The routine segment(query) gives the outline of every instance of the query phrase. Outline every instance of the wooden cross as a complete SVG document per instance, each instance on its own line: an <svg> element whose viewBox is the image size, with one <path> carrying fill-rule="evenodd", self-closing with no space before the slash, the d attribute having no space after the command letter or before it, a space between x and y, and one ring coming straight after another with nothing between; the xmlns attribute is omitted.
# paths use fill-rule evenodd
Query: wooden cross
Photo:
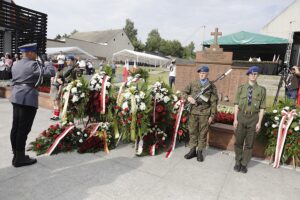
<svg viewBox="0 0 300 200"><path fill-rule="evenodd" d="M214 36L214 44L217 45L218 43L218 36L221 36L222 34L222 32L218 32L218 28L215 28L215 32L211 32L211 35Z"/></svg>

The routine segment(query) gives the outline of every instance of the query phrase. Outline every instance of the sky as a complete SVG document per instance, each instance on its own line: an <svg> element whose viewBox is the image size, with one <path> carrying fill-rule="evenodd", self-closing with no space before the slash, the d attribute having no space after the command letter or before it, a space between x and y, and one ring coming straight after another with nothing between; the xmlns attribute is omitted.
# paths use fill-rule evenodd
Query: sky
<svg viewBox="0 0 300 200"><path fill-rule="evenodd" d="M269 22L294 1L292 0L14 0L15 4L48 14L48 30L47 37L52 39L58 34L70 33L75 29L81 32L124 28L126 19L129 19L134 22L135 27L138 31L138 39L145 42L150 31L157 28L162 38L169 40L179 40L184 46L188 44L192 41L195 43L196 49L200 49L203 40L213 39L210 33L217 27L225 35L240 31L246 31L259 33L263 26Z"/></svg>

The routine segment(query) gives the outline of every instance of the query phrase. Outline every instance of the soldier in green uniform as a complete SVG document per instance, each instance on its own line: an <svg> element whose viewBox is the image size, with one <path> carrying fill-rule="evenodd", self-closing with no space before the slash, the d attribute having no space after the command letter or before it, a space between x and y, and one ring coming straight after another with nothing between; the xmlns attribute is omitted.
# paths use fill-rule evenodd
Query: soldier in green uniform
<svg viewBox="0 0 300 200"><path fill-rule="evenodd" d="M198 68L199 80L192 82L184 89L183 93L186 98L191 105L191 109L189 119L189 124L188 126L190 135L190 139L189 143L190 151L184 156L186 159L190 159L197 156L197 161L201 162L204 160L202 152L206 145L207 139L208 127L213 120L217 112L217 107L218 99L217 90L214 84L212 84L208 79L209 69L206 65ZM211 86L206 90L201 98L194 99L194 97L200 92L201 88L205 87L208 83Z"/></svg>
<svg viewBox="0 0 300 200"><path fill-rule="evenodd" d="M256 134L260 131L262 121L264 113L266 106L266 90L264 87L257 85L257 80L259 69L257 66L253 66L248 69L247 73L248 77L248 83L245 84L238 87L238 91L237 91L234 104L235 104L234 123L233 123L235 130L235 145L236 163L234 167L234 171L245 173L247 173L247 165L251 158L253 146Z"/></svg>

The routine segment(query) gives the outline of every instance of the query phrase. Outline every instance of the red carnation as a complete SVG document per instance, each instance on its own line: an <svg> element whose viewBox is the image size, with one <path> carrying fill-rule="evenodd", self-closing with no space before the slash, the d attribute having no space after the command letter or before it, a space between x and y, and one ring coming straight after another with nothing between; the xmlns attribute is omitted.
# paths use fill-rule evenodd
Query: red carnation
<svg viewBox="0 0 300 200"><path fill-rule="evenodd" d="M157 105L156 108L156 112L160 113L161 112L165 109L164 108L162 105Z"/></svg>
<svg viewBox="0 0 300 200"><path fill-rule="evenodd" d="M47 133L45 129L42 133L43 136L46 136L46 132Z"/></svg>
<svg viewBox="0 0 300 200"><path fill-rule="evenodd" d="M139 124L141 124L141 120L139 119L137 119L136 123Z"/></svg>
<svg viewBox="0 0 300 200"><path fill-rule="evenodd" d="M177 115L172 113L172 118L175 119L176 119Z"/></svg>
<svg viewBox="0 0 300 200"><path fill-rule="evenodd" d="M125 112L128 112L129 110L128 106L127 108L124 109Z"/></svg>
<svg viewBox="0 0 300 200"><path fill-rule="evenodd" d="M40 149L41 147L41 146L38 142L36 145L36 149Z"/></svg>
<svg viewBox="0 0 300 200"><path fill-rule="evenodd" d="M132 116L129 116L127 120L130 121L132 121Z"/></svg>
<svg viewBox="0 0 300 200"><path fill-rule="evenodd" d="M179 136L183 135L183 130L178 130L178 134Z"/></svg>
<svg viewBox="0 0 300 200"><path fill-rule="evenodd" d="M116 110L118 110L122 107L118 106L114 106L115 111Z"/></svg>
<svg viewBox="0 0 300 200"><path fill-rule="evenodd" d="M181 120L182 123L185 123L187 121L187 117L182 117Z"/></svg>
<svg viewBox="0 0 300 200"><path fill-rule="evenodd" d="M143 116L143 114L139 113L137 114L137 118L142 118Z"/></svg>
<svg viewBox="0 0 300 200"><path fill-rule="evenodd" d="M288 130L287 134L292 134L292 131Z"/></svg>
<svg viewBox="0 0 300 200"><path fill-rule="evenodd" d="M56 134L54 134L53 137L55 139L59 136Z"/></svg>

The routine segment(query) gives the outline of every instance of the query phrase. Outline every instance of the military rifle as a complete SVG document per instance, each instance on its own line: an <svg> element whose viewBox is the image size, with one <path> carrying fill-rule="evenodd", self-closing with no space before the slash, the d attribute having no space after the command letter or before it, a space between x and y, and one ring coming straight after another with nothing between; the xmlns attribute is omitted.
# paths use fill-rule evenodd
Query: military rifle
<svg viewBox="0 0 300 200"><path fill-rule="evenodd" d="M221 80L227 76L232 70L233 69L230 69L228 70L224 73L220 75L214 80L210 82L208 82L205 86L201 88L200 92L194 97L193 97L195 100L196 102L198 98L199 98L205 102L208 102L209 99L203 95L211 86L211 85L219 80ZM191 103L189 102L185 105L185 109L190 112L191 107Z"/></svg>

